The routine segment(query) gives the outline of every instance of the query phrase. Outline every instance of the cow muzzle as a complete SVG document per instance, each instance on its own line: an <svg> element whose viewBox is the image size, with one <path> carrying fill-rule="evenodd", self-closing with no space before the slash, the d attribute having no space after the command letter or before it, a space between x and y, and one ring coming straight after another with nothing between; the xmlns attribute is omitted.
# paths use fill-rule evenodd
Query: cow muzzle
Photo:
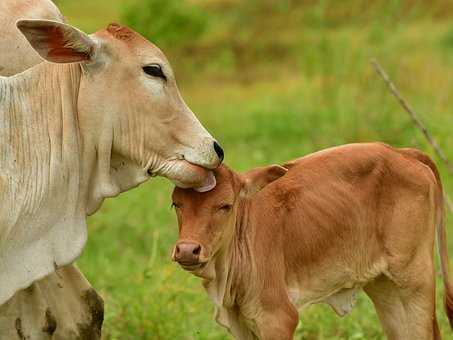
<svg viewBox="0 0 453 340"><path fill-rule="evenodd" d="M173 261L178 262L184 270L192 271L200 268L204 266L206 262L201 259L202 247L199 243L194 242L190 241L181 241L176 244L174 248L172 257Z"/></svg>
<svg viewBox="0 0 453 340"><path fill-rule="evenodd" d="M207 169L215 169L223 162L224 158L224 152L222 148L218 142L212 139L212 137L208 137L203 139L201 143L193 147L188 147L181 151L182 157L187 161L195 165L197 165Z"/></svg>
<svg viewBox="0 0 453 340"><path fill-rule="evenodd" d="M215 152L218 157L219 161L219 164L223 162L224 156L224 152L222 148L218 143L217 141L214 141L213 146Z"/></svg>

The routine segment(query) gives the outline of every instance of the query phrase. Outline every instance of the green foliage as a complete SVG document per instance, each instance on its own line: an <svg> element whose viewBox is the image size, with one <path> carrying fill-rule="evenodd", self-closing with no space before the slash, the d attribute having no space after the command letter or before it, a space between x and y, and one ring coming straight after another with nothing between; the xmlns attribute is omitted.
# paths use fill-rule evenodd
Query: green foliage
<svg viewBox="0 0 453 340"><path fill-rule="evenodd" d="M206 15L199 6L193 5L185 1L175 0L147 0L145 1L137 1L126 9L124 13L124 21L129 25L160 46L164 47L170 47L188 43L197 39L203 32L206 27L208 17Z"/></svg>
<svg viewBox="0 0 453 340"><path fill-rule="evenodd" d="M453 26L452 28L448 30L444 36L444 37L441 42L442 42L442 44L450 53L453 49Z"/></svg>

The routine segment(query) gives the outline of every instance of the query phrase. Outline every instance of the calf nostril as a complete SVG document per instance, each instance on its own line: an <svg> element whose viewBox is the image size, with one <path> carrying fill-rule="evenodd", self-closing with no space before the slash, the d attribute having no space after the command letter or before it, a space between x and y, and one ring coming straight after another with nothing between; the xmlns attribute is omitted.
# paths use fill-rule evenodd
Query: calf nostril
<svg viewBox="0 0 453 340"><path fill-rule="evenodd" d="M201 246L199 245L193 249L192 253L195 255L199 255L201 251Z"/></svg>
<svg viewBox="0 0 453 340"><path fill-rule="evenodd" d="M220 145L215 141L214 142L214 149L216 153L220 160L220 162L222 162L224 158L224 152Z"/></svg>
<svg viewBox="0 0 453 340"><path fill-rule="evenodd" d="M180 249L178 245L175 247L175 251L177 255L178 254L180 253Z"/></svg>

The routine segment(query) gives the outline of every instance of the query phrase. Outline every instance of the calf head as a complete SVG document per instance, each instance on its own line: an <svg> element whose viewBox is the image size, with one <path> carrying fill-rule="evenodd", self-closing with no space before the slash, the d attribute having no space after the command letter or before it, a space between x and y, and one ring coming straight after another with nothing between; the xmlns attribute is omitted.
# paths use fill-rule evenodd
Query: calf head
<svg viewBox="0 0 453 340"><path fill-rule="evenodd" d="M215 188L209 191L201 193L191 189L174 188L172 197L177 216L179 228L179 238L173 250L172 259L177 262L185 269L192 272L196 275L203 277L209 275L207 270L208 264L213 263L217 255L225 251L234 236L238 224L247 206L246 202L253 199L255 194L267 185L284 175L288 170L278 165L273 165L255 169L243 174L239 174L233 171L223 164L214 171L217 184Z"/></svg>
<svg viewBox="0 0 453 340"><path fill-rule="evenodd" d="M106 158L106 164L100 165L108 172L128 173L122 178L130 178L116 191L123 191L143 181L150 176L159 175L169 178L177 185L183 187L200 187L206 180L210 169L217 167L223 161L223 151L219 145L200 123L185 103L180 94L170 65L163 53L159 49L137 33L126 27L114 23L90 36L67 24L45 20L19 20L16 25L43 59L55 63L77 63L77 67L70 70L81 69L77 100L77 114L84 147L98 153L98 159Z"/></svg>

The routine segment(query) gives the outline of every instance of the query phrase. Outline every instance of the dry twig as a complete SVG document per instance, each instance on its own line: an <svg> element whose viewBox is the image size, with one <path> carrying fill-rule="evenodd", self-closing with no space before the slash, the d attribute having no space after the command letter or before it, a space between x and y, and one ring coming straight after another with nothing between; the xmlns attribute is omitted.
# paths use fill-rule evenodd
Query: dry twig
<svg viewBox="0 0 453 340"><path fill-rule="evenodd" d="M409 104L400 94L394 83L390 79L387 73L381 66L376 59L372 59L371 63L377 73L385 82L388 88L393 95L398 101L403 108L409 115L411 119L415 125L423 134L438 156L446 166L449 173L453 176L453 164L449 160L437 142L425 126L418 117L414 110L413 110ZM445 202L449 210L453 215L453 204L447 193L444 193L445 198Z"/></svg>

